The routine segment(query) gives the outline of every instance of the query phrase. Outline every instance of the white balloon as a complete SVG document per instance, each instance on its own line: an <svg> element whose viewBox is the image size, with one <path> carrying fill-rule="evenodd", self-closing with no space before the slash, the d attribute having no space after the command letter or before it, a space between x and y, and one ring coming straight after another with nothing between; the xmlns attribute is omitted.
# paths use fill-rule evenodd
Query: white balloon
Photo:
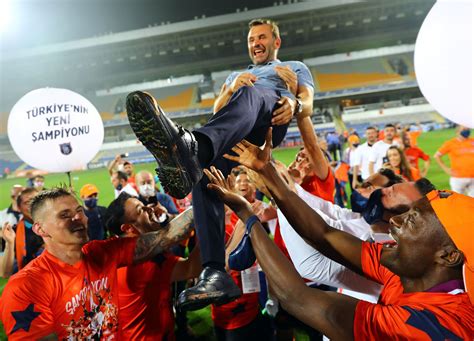
<svg viewBox="0 0 474 341"><path fill-rule="evenodd" d="M432 8L425 19L418 34L415 47L414 59L416 76L421 91L430 104L442 115L454 122L474 129L473 92L472 82L473 72L472 64L473 60L472 50L473 32L473 0L438 0Z"/></svg>
<svg viewBox="0 0 474 341"><path fill-rule="evenodd" d="M66 172L85 168L99 150L103 142L104 132L103 122L96 108L86 98L70 90L53 88L43 88L29 92L18 101L11 110L8 120L8 136L15 153L25 162L33 167L50 172Z"/></svg>

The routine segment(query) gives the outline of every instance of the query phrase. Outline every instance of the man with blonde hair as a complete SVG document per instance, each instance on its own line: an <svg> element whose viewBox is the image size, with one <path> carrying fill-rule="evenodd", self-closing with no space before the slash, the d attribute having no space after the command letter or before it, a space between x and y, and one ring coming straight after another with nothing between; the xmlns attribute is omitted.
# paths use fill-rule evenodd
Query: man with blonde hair
<svg viewBox="0 0 474 341"><path fill-rule="evenodd" d="M103 241L93 241L88 243L87 224L87 217L81 204L68 190L59 187L39 193L31 202L31 214L34 220L33 231L44 240L45 251L10 279L3 292L0 304L0 317L9 340L35 340L47 337L57 339L105 339L110 340L119 338L117 279L117 268L140 263L151 259L188 236L192 227L192 220L186 212L169 223L168 228L144 233L134 237L124 238L114 238ZM153 210L144 208L142 204L135 210L147 210L142 219L149 221L156 220Z"/></svg>

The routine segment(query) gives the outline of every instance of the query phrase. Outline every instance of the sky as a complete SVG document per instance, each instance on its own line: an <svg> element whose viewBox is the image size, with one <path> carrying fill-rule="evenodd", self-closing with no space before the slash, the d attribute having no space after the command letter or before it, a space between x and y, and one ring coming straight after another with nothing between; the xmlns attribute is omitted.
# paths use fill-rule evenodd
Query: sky
<svg viewBox="0 0 474 341"><path fill-rule="evenodd" d="M203 14L209 17L234 12L237 7L251 9L272 6L275 0L239 0L239 2L224 0L64 0L0 0L3 8L0 8L1 22L6 23L0 32L0 47L1 51L20 49L90 37L112 32L114 33L143 28L163 22L177 22L192 19Z"/></svg>

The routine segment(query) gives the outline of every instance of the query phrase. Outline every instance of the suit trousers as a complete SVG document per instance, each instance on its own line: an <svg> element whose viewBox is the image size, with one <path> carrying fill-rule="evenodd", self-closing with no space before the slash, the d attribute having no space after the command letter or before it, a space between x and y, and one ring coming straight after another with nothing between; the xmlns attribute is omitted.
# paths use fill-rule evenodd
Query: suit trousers
<svg viewBox="0 0 474 341"><path fill-rule="evenodd" d="M277 101L281 98L278 91L256 86L252 87L244 86L234 93L227 104L212 117L206 125L194 131L195 135L202 134L208 138L212 146L212 160L207 167L212 165L221 170L226 177L237 164L221 156L226 153L231 153L231 148L243 139L260 146L264 143L267 130L271 125L272 113L278 106ZM202 264L213 262L225 264L225 214L223 202L211 191L207 188L208 180L205 174L200 182L194 186L192 193L195 226L201 249L201 256ZM280 144L285 137L288 125L273 127L273 146Z"/></svg>

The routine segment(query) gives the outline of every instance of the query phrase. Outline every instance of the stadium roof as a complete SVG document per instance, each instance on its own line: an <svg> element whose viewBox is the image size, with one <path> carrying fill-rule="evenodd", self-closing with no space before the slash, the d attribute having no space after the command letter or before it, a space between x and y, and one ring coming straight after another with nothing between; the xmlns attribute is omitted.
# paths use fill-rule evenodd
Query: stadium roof
<svg viewBox="0 0 474 341"><path fill-rule="evenodd" d="M249 19L262 16L275 18L279 22L283 43L279 58L284 59L303 59L352 51L402 44L413 44L422 22L435 0L392 0L370 1L348 0L322 0L294 3L282 2L266 8L248 7L247 11L230 11L214 16L156 26L98 37L78 40L6 53L2 53L0 64L2 70L1 85L3 92L2 101L12 102L30 90L44 86L65 87L84 94L121 85L196 74L208 75L217 71L240 68L248 63L246 46L247 24ZM203 1L205 7L211 2ZM107 5L111 2L101 1Z"/></svg>

